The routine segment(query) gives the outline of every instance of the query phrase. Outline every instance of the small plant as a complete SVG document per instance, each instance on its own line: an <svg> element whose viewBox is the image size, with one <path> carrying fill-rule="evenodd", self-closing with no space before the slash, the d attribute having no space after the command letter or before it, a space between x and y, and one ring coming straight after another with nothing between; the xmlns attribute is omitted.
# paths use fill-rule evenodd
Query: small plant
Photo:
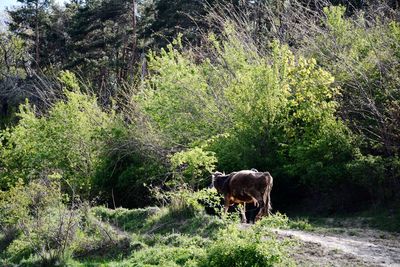
<svg viewBox="0 0 400 267"><path fill-rule="evenodd" d="M309 223L307 219L296 219L292 220L293 219L289 220L289 225L288 223L289 228L293 229L297 229L301 230L310 231L314 230L314 227Z"/></svg>
<svg viewBox="0 0 400 267"><path fill-rule="evenodd" d="M287 215L277 212L276 214L272 215L273 216L263 217L259 222L258 220L257 225L258 227L271 228L288 228L289 224L289 219L287 216Z"/></svg>

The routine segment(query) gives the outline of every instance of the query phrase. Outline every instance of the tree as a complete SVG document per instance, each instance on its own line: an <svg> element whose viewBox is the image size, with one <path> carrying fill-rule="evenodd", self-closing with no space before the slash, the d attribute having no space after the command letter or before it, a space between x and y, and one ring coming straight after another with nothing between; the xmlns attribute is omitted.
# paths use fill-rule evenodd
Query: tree
<svg viewBox="0 0 400 267"><path fill-rule="evenodd" d="M8 33L0 33L0 125L2 126L9 123L12 119L10 115L11 111L16 105L20 101L20 97L23 95L18 85L22 79L26 77L30 71L27 62L29 62L29 57L24 42L20 37L14 36Z"/></svg>
<svg viewBox="0 0 400 267"><path fill-rule="evenodd" d="M89 81L93 82L94 87L102 102L108 102L111 95L113 95L116 88L121 82L129 78L133 79L133 73L136 60L137 49L136 32L136 15L134 17L135 1L110 1L86 1L84 4L78 5L71 4L66 8L75 9L68 32L70 39L70 46L71 54L66 68L76 70L83 74Z"/></svg>
<svg viewBox="0 0 400 267"><path fill-rule="evenodd" d="M45 29L49 22L49 15L48 10L52 2L51 0L18 0L21 5L20 7L14 10L8 10L9 16L10 14L12 20L9 25L11 31L15 33L19 36L23 38L32 42L32 53L34 56L34 62L36 69L39 69L42 56L46 53L42 46L44 42L44 35Z"/></svg>
<svg viewBox="0 0 400 267"><path fill-rule="evenodd" d="M153 0L155 1L144 2L142 6L146 7L142 11L144 19L141 24L140 37L149 48L154 48L158 49L164 47L180 34L188 41L194 44L200 44L204 36L213 25L208 22L207 14L214 8L223 8L225 4L229 3L233 13L237 7L242 7L242 2L237 0L225 0L221 1L213 0L208 1L174 0Z"/></svg>

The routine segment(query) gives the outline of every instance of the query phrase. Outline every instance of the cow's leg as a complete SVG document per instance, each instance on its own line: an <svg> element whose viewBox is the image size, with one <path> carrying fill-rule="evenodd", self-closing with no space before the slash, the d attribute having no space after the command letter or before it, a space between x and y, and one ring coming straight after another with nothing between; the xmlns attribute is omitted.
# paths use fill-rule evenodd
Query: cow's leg
<svg viewBox="0 0 400 267"><path fill-rule="evenodd" d="M261 219L262 216L267 216L271 215L271 208L272 210L271 204L271 200L270 196L271 188L269 185L267 189L264 193L263 197L265 205L264 206L257 215L256 220Z"/></svg>
<svg viewBox="0 0 400 267"><path fill-rule="evenodd" d="M272 214L271 212L272 208L271 203L271 198L270 196L273 184L273 180L272 176L269 176L267 181L267 187L264 193L264 197L266 205L263 212L264 214L264 215L268 216Z"/></svg>
<svg viewBox="0 0 400 267"><path fill-rule="evenodd" d="M256 216L255 221L258 221L262 216L265 209L266 204L266 200L263 194L260 192L256 190L250 190L248 193L248 194L253 200L254 202L254 198L256 200L258 205L257 205L260 209L257 215Z"/></svg>
<svg viewBox="0 0 400 267"><path fill-rule="evenodd" d="M256 221L261 220L261 218L267 213L265 213L268 208L268 203L266 198L266 194L264 192L263 201L265 204L264 203L263 207L261 207L259 212L258 213L256 217Z"/></svg>
<svg viewBox="0 0 400 267"><path fill-rule="evenodd" d="M271 211L272 210L271 199L270 195L271 191L271 189L273 188L269 187L266 192L266 201L265 214L268 216L272 214Z"/></svg>
<svg viewBox="0 0 400 267"><path fill-rule="evenodd" d="M263 196L263 200L265 204L260 210L258 214L257 215L256 220L262 219L260 218L266 215L268 216L269 212L269 204L270 206L269 201L268 193L269 192L265 191Z"/></svg>
<svg viewBox="0 0 400 267"><path fill-rule="evenodd" d="M271 196L270 195L272 190L273 184L273 178L270 174L267 181L267 188L265 193L266 195L266 203L267 207L266 208L266 212L267 216L272 214L271 210L272 210L271 200Z"/></svg>
<svg viewBox="0 0 400 267"><path fill-rule="evenodd" d="M225 201L224 206L224 214L226 215L229 208L230 200L229 202L230 198L229 195L226 195L224 198Z"/></svg>
<svg viewBox="0 0 400 267"><path fill-rule="evenodd" d="M245 212L246 212L246 208L245 207L246 203L244 201L241 208L241 222L243 223L247 223L247 220Z"/></svg>

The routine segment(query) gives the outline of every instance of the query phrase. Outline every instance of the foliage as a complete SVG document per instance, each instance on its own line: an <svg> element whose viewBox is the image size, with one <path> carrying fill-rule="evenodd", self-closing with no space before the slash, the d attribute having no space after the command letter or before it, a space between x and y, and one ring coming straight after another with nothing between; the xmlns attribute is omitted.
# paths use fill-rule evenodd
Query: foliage
<svg viewBox="0 0 400 267"><path fill-rule="evenodd" d="M153 125L175 141L195 148L191 151L196 151L196 145L200 143L206 150L215 152L218 160L218 168L226 170L249 169L253 167L270 170L278 175L288 177L288 183L300 185L299 181L313 190L324 190L348 176L342 171L353 156L353 138L346 126L334 117L339 104L335 100L338 95L338 88L333 85L334 79L331 74L319 67L315 60L293 55L287 46L274 42L270 43L270 53L266 56L258 53L255 45L250 42L244 43L246 37L232 25L227 24L225 29L223 41L218 41L212 34L209 38L208 49L209 57L205 57L199 63L192 52L179 52L179 38L174 48L171 44L166 51L162 50L159 55L151 54L149 66L152 73L146 88L137 96L143 111L153 119ZM175 159L180 153L173 160L173 166L184 161ZM182 152L188 155L192 152Z"/></svg>
<svg viewBox="0 0 400 267"><path fill-rule="evenodd" d="M330 70L335 77L338 83L342 85L343 96L341 110L346 119L351 120L351 126L363 134L365 145L376 152L391 155L397 153L398 131L391 126L397 123L397 115L391 111L397 108L397 99L399 95L397 76L393 71L398 70L398 57L397 48L399 40L397 34L399 25L395 22L388 20L376 14L372 19L360 14L352 18L345 17L345 9L341 7L331 7L323 9L326 15L324 22L328 29L320 36L315 36L316 44L322 48L317 52L312 46L305 52L312 53L317 58L321 65ZM331 64L333 56L341 59Z"/></svg>
<svg viewBox="0 0 400 267"><path fill-rule="evenodd" d="M26 74L23 68L24 61L27 60L27 54L24 45L24 40L16 36L10 35L12 34L0 32L0 80L4 83L6 78L12 76L17 76L24 77Z"/></svg>
<svg viewBox="0 0 400 267"><path fill-rule="evenodd" d="M188 43L200 43L202 39L204 32L213 27L205 18L212 8L218 8L225 3L231 3L239 7L238 1L231 1L221 0L217 1L213 0L207 1L207 3L185 0L171 1L173 0L155 0L153 1L144 1L143 15L144 19L140 21L139 33L139 37L147 44L149 48L156 50L165 46L180 34L183 34Z"/></svg>
<svg viewBox="0 0 400 267"><path fill-rule="evenodd" d="M101 103L110 103L109 97L115 96L118 84L124 80L135 78L132 76L137 73L133 69L137 59L136 44L137 46L136 33L137 30L133 24L133 16L139 16L131 10L134 8L131 4L141 1L106 1L98 1L78 2L70 3L67 7L71 14L66 24L66 32L68 36L70 54L67 58L65 64L66 68L72 69L80 72L92 83Z"/></svg>
<svg viewBox="0 0 400 267"><path fill-rule="evenodd" d="M324 8L323 26L309 33L301 50L306 55L315 57L320 65L331 72L340 88L341 95L338 108L339 116L348 122L349 128L360 137L353 148L358 146L359 150L355 150L355 161L350 163L349 176L353 177L353 181L368 190L377 186L380 192L370 192L371 197L375 203L394 199L399 185L395 181L398 177L396 162L400 142L398 128L394 126L399 124L399 115L393 110L398 110L399 89L398 71L399 67L398 46L400 40L398 37L399 27L398 23L379 13L357 13L350 17L346 17L346 9L341 6L332 6Z"/></svg>
<svg viewBox="0 0 400 267"><path fill-rule="evenodd" d="M15 85L27 76L27 72L24 63L28 60L29 56L25 47L25 40L6 32L0 32L0 100L1 98L0 107L0 125L1 129L15 120L15 116L13 113L16 108L15 106L26 93L18 86Z"/></svg>
<svg viewBox="0 0 400 267"><path fill-rule="evenodd" d="M212 263L221 264L235 262L241 266L257 266L253 264L291 265L291 261L285 256L286 249L290 244L285 241L280 241L266 230L271 227L271 223L256 226L241 230L229 220L224 222L217 218L206 215L197 200L209 196L206 191L190 195L186 190L171 193L171 204L164 208L151 208L135 210L120 209L112 210L102 207L90 208L77 202L72 202L74 206L70 209L65 205L66 195L61 195L59 178L54 177L50 184L39 184L36 180L26 186L20 185L7 192L0 205L3 218L11 218L5 210L9 212L16 210L8 204L17 194L27 201L25 206L16 203L24 212L25 219L18 217L18 225L21 231L6 248L0 258L2 264L29 262L36 264L62 264L67 262L76 265L88 263L95 264L106 262L120 266L134 266L138 265L153 266L207 266ZM55 195L55 199L44 196L38 198L37 194L44 191ZM281 225L288 223L279 221L284 216L278 215L275 219ZM33 192L36 196L24 197L29 192ZM42 200L32 204L32 200L36 199ZM48 210L52 216L46 216ZM36 250L41 247L45 250ZM226 250L228 246L233 249ZM50 202L43 202L50 199ZM129 231L131 235L124 231Z"/></svg>
<svg viewBox="0 0 400 267"><path fill-rule="evenodd" d="M6 265L8 261L18 263L24 258L31 256L37 256L41 262L49 264L65 260L69 255L69 248L71 244L76 238L76 229L83 213L76 200L72 200L71 210L64 204L67 196L62 194L61 190L59 177L55 176L51 176L46 179L36 180L25 186L21 182L8 191L1 194L0 203L0 210L1 218L0 227L2 232L6 232L10 228L14 228L18 231L14 238L4 251Z"/></svg>
<svg viewBox="0 0 400 267"><path fill-rule="evenodd" d="M202 254L202 249L192 245L192 246L177 247L163 246L156 246L148 249L134 254L133 258L128 263L134 266L166 266L170 267L177 266L196 266L195 264L197 260Z"/></svg>
<svg viewBox="0 0 400 267"><path fill-rule="evenodd" d="M286 245L277 240L272 235L267 239L259 231L250 228L245 230L238 230L237 226L232 225L231 227L221 230L215 242L206 249L206 255L200 262L199 266L291 266L295 265L285 256L285 249Z"/></svg>
<svg viewBox="0 0 400 267"><path fill-rule="evenodd" d="M47 30L46 24L48 24L49 18L47 10L48 10L51 2L48 0L17 0L21 5L20 9L12 10L7 10L12 19L10 23L10 30L19 36L29 41L28 46L31 50L31 54L34 55L34 60L36 68L38 67L44 56L45 41L44 38L47 35L43 33Z"/></svg>
<svg viewBox="0 0 400 267"><path fill-rule="evenodd" d="M60 173L64 178L69 187L67 190L88 194L91 187L91 179L101 159L99 157L107 136L107 130L111 128L113 115L103 112L96 102L96 98L83 94L78 91L65 91L66 100L57 102L49 111L48 115L39 117L35 113L35 109L28 103L21 105L18 115L20 120L17 126L3 130L1 134L2 145L0 151L0 160L4 168L1 174L1 188L8 188L14 185L19 178L27 182L47 174Z"/></svg>
<svg viewBox="0 0 400 267"><path fill-rule="evenodd" d="M396 201L400 191L399 41L400 37L399 10L375 1L249 1L232 1L227 5L218 5L226 1L210 1L208 9L198 1L112 1L108 0L72 1L61 8L46 0L18 0L22 4L7 12L11 17L8 30L0 34L0 119L2 127L15 120L15 125L0 131L0 211L0 264L9 265L27 262L57 264L72 258L77 262L84 259L120 265L206 266L291 265L285 254L286 243L276 239L268 230L273 227L311 229L307 221L294 221L281 214L268 217L247 230L236 229L221 213L220 196L212 189L198 190L208 185L209 174L216 169L228 172L253 168L270 171L274 178L273 199L274 207L297 206L333 213L340 209L350 210ZM78 201L77 193L85 199L97 198L115 210L100 207L90 209ZM132 210L117 207L142 207L153 204L157 199L163 207ZM26 101L12 117L18 103L27 97ZM206 208L221 217L205 215ZM395 226L398 218L388 211L389 215ZM342 2L348 7L328 5ZM213 29L214 33L204 33L201 29ZM57 80L51 75L60 71Z"/></svg>
<svg viewBox="0 0 400 267"><path fill-rule="evenodd" d="M192 188L200 188L205 186L210 183L209 177L212 172L215 168L215 164L217 163L217 159L214 152L206 151L196 146L195 148L180 152L175 153L171 158L171 163L173 170L179 170L175 176L173 181L181 184L182 182L188 184Z"/></svg>
<svg viewBox="0 0 400 267"><path fill-rule="evenodd" d="M101 165L97 169L93 181L93 191L97 193L103 200L111 206L136 207L143 207L153 202L153 197L150 192L148 185L158 185L162 183L164 177L165 167L159 158L154 157L148 153L137 151L126 152L125 150L111 152L114 146L110 145L101 156L103 160Z"/></svg>
<svg viewBox="0 0 400 267"><path fill-rule="evenodd" d="M25 185L20 182L6 192L1 192L0 199L0 232L7 235L10 229L15 229L15 233L10 239L3 252L0 256L1 265L17 264L28 261L44 265L62 265L72 256L77 258L89 255L93 258L97 255L113 257L124 254L130 246L130 238L114 229L111 225L100 221L90 213L90 209L87 203L83 203L77 198L69 196L61 192L61 181L60 176L50 176L44 179L34 180Z"/></svg>
<svg viewBox="0 0 400 267"><path fill-rule="evenodd" d="M188 143L206 137L215 132L218 127L218 109L209 92L204 74L201 72L201 68L192 62L189 58L182 54L170 44L166 50L162 49L159 56L155 53L150 53L149 58L149 70L155 73L148 78L147 88L139 94L138 99L144 111L151 116L158 129L165 133L171 138L173 143ZM178 47L180 43L179 38L176 43Z"/></svg>
<svg viewBox="0 0 400 267"><path fill-rule="evenodd" d="M217 218L206 215L197 200L206 198L209 192L204 191L190 194L186 189L171 193L169 197L174 199L165 207L160 209L150 208L135 210L120 209L112 210L102 207L97 207L91 210L103 221L107 221L133 233L131 244L135 244L134 251L131 256L119 261L107 262L111 266L116 263L120 266L160 266L209 266L215 263L217 267L224 263L237 262L238 266L256 266L257 262L263 266L270 264L277 265L292 265L291 260L286 257L286 249L291 243L284 241L279 241L269 230L274 224L283 227L288 227L288 219L283 215L276 215L266 223L243 229L236 224L229 220L223 222ZM191 212L187 212L191 208Z"/></svg>
<svg viewBox="0 0 400 267"><path fill-rule="evenodd" d="M272 229L270 228L277 229L275 228L282 229L295 229L308 230L312 230L312 225L305 219L291 219L286 215L278 212L272 215L273 216L264 217L259 221L255 224L262 229Z"/></svg>

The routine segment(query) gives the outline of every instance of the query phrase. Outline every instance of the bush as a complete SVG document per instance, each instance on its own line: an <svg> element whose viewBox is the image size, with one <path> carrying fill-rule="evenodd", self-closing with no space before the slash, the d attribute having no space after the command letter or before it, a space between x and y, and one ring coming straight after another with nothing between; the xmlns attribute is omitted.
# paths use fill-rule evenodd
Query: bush
<svg viewBox="0 0 400 267"><path fill-rule="evenodd" d="M170 183L174 184L178 184L186 183L189 187L193 189L197 189L205 187L211 183L210 175L215 168L216 162L217 164L217 159L214 152L206 151L199 147L195 147L195 148L180 152L175 153L171 158L171 163L173 171L175 171L173 179Z"/></svg>
<svg viewBox="0 0 400 267"><path fill-rule="evenodd" d="M115 210L108 210L104 208L94 208L95 212L103 217L124 222L128 218L133 220L146 221L145 226L138 229L131 228L134 233L132 238L131 249L135 249L134 253L123 261L114 262L120 266L293 266L292 262L287 256L287 249L291 243L277 238L268 230L273 224L282 227L288 227L288 217L279 214L262 224L258 224L247 229L239 229L238 225L229 221L223 222L219 219L205 215L195 207L196 213L191 215L186 212L187 204L181 206L182 202L178 201L174 208L163 208L147 217L146 212L154 209L126 210L121 209ZM177 212L178 207L184 207L183 215ZM211 232L209 227L213 228Z"/></svg>
<svg viewBox="0 0 400 267"><path fill-rule="evenodd" d="M293 262L287 258L286 251L287 243L276 240L273 235L265 236L266 232L263 233L251 228L244 230L238 230L237 225L233 225L220 231L217 235L217 239L206 250L206 255L200 261L199 266L218 266L225 267L236 266L240 267L269 266L294 266Z"/></svg>
<svg viewBox="0 0 400 267"><path fill-rule="evenodd" d="M362 203L368 202L376 204L395 201L399 198L400 184L396 181L400 177L396 163L398 157L400 144L400 133L398 125L400 125L399 107L400 87L399 72L400 66L399 62L400 26L389 14L389 10L397 15L398 10L391 10L385 3L371 2L365 10L357 12L349 17L349 10L342 6L333 6L325 7L323 11L324 16L315 24L310 25L306 23L297 26L307 27L307 36L302 39L303 43L299 48L299 52L315 58L320 66L329 71L335 78L335 84L340 85L340 96L338 100L338 117L346 121L348 126L357 137L358 142L352 145L356 151L355 155L348 162L350 166L348 176L354 179L347 179L346 188L352 188L344 194L359 195L358 202ZM374 192L364 193L374 187ZM384 13L377 10L386 10Z"/></svg>
<svg viewBox="0 0 400 267"><path fill-rule="evenodd" d="M70 246L76 238L77 230L82 219L83 211L81 204L75 199L71 200L69 208L65 203L67 196L62 194L59 177L55 176L46 179L41 179L33 181L27 185L23 185L21 182L7 192L2 194L0 200L0 230L3 232L10 228L16 229L17 233L12 241L5 250L4 255L5 260L15 263L19 263L23 258L33 257L44 264L54 264L58 262L63 262L70 256Z"/></svg>
<svg viewBox="0 0 400 267"><path fill-rule="evenodd" d="M160 55L152 54L150 58L150 75L149 82L138 97L139 104L145 114L151 118L151 125L168 136L175 142L190 147L187 151L176 153L172 158L173 167L182 167L181 178L194 187L205 186L204 179L206 171L216 165L219 170L233 171L254 168L270 171L278 181L285 179L297 190L301 187L315 194L328 191L332 186L347 180L348 174L344 171L348 162L352 160L354 139L346 125L335 117L338 106L339 88L334 83L334 77L318 65L316 60L293 54L287 45L272 41L266 54L259 53L257 47L245 33L228 23L223 31L221 41L217 41L214 35L209 36L206 56L199 61L190 51L180 52L179 46L169 46L167 51L162 51ZM183 114L192 118L188 120L182 120ZM178 98L183 105L176 104Z"/></svg>
<svg viewBox="0 0 400 267"><path fill-rule="evenodd" d="M364 155L360 153L357 153L355 159L347 165L348 170L351 175L352 181L354 183L358 186L364 189L365 192L368 192L369 196L375 206L389 201L396 198L398 195L397 187L398 187L397 177L400 177L400 158L396 156L389 158L377 155Z"/></svg>
<svg viewBox="0 0 400 267"><path fill-rule="evenodd" d="M142 151L136 148L129 149L129 147L122 149L129 141L128 136L124 137L127 142L121 144L119 138L114 136L112 139L113 144L107 147L101 157L103 162L97 169L93 181L93 192L111 207L139 208L154 204L154 199L149 189L148 185L152 185L156 186L162 184L167 169L161 159L152 154L148 151Z"/></svg>
<svg viewBox="0 0 400 267"><path fill-rule="evenodd" d="M135 253L129 263L134 266L166 266L170 267L185 266L196 266L197 259L201 257L203 253L203 249L197 246L191 245L183 247L179 247L163 246L157 245L148 249Z"/></svg>
<svg viewBox="0 0 400 267"><path fill-rule="evenodd" d="M57 172L61 174L65 179L66 184L64 189L72 190L76 193L88 195L92 186L91 180L97 167L101 161L100 154L105 144L107 133L115 119L113 115L102 111L96 102L96 98L79 92L79 86L71 82L70 73L65 73L60 77L69 84L68 88L72 88L72 92L65 89L65 101L59 101L52 106L47 115L39 117L35 112L35 108L28 103L21 105L18 115L20 119L18 125L0 132L0 161L3 168L0 174L0 187L6 189L13 185L20 179L26 182Z"/></svg>
<svg viewBox="0 0 400 267"><path fill-rule="evenodd" d="M82 223L81 227L77 233L77 237L73 244L71 244L71 250L75 259L109 259L122 258L128 256L133 249L137 249L142 247L141 242L132 242L132 238L127 234L114 227L108 223L99 220L89 212Z"/></svg>
<svg viewBox="0 0 400 267"><path fill-rule="evenodd" d="M51 176L46 179L36 179L25 185L20 181L7 192L2 192L0 196L0 233L7 236L10 231L14 233L4 245L4 251L0 256L0 264L19 264L24 261L31 261L39 264L52 266L65 263L72 255L79 258L92 256L111 257L124 256L130 249L131 238L107 223L100 221L92 215L88 204L62 193L60 176Z"/></svg>

